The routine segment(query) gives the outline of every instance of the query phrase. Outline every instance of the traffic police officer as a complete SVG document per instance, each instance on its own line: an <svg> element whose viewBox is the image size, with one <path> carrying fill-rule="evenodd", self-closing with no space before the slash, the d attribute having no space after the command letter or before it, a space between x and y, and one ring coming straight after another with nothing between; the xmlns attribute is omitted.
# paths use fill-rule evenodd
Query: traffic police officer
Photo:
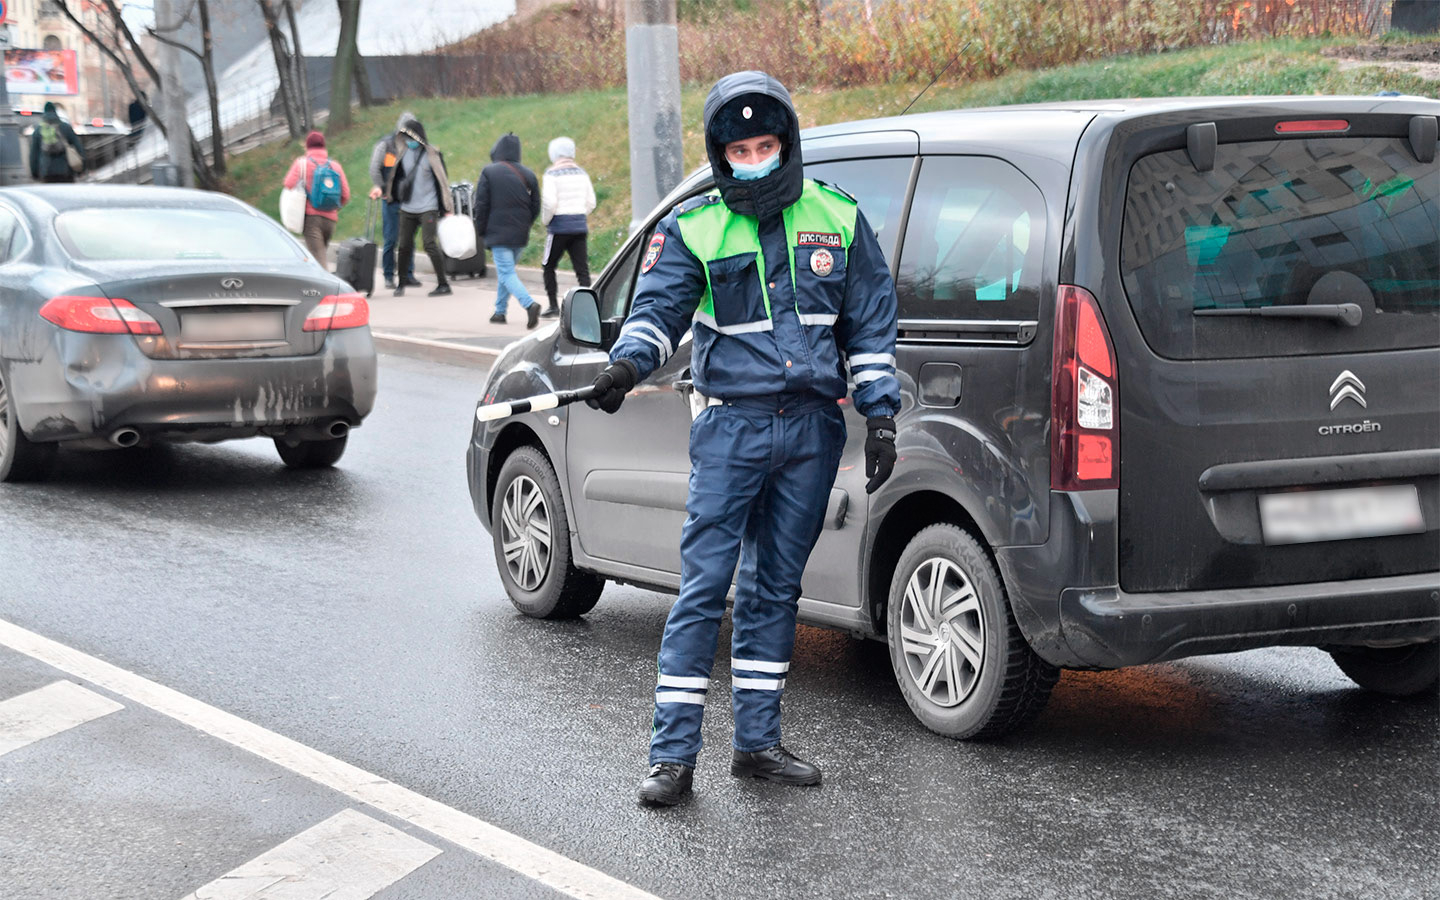
<svg viewBox="0 0 1440 900"><path fill-rule="evenodd" d="M894 285L873 231L848 193L803 177L798 120L785 87L763 72L732 73L715 84L704 105L706 148L719 190L682 203L663 219L645 249L631 312L595 386L602 394L590 404L613 414L631 389L671 356L686 331L693 328L692 374L699 413L691 426L688 513L681 540L681 586L661 643L649 772L638 790L642 802L674 805L690 790L719 628L738 555L741 563L734 601L731 687L735 726L732 774L800 785L820 784L821 772L780 745L780 701L790 663L802 574L819 533L847 435L839 401L853 380L855 408L867 418L866 469L871 493L890 475L895 459L893 417L900 407L894 355L897 307Z"/></svg>

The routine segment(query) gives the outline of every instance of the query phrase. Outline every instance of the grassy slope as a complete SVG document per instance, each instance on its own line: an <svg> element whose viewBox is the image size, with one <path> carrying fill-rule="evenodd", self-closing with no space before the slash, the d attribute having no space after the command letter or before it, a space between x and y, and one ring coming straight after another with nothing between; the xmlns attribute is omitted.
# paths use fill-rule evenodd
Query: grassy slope
<svg viewBox="0 0 1440 900"><path fill-rule="evenodd" d="M562 132L576 139L579 161L592 175L599 205L591 220L590 256L595 269L611 256L624 236L630 218L629 171L625 91L614 89L574 94L468 99L424 99L357 111L355 127L330 139L330 153L342 162L357 197L342 213L336 238L354 235L363 229L369 153L376 139L392 129L401 108L412 109L426 125L429 138L444 151L452 180L474 180L498 136L512 130L522 139L524 163L539 172L547 162L546 144ZM936 84L912 111L1060 100L1177 95L1373 93L1384 89L1435 97L1440 83L1373 66L1340 72L1335 61L1319 54L1324 41L1277 41L1101 61L1037 72L1016 72L994 80L964 84ZM794 99L804 126L898 114L918 92L920 85L898 84L804 93ZM281 142L234 157L231 163L236 195L277 217L280 183L291 160L301 152L299 142ZM690 86L682 92L685 170L699 165L704 154L698 123L706 86ZM544 233L537 223L521 263L536 264Z"/></svg>

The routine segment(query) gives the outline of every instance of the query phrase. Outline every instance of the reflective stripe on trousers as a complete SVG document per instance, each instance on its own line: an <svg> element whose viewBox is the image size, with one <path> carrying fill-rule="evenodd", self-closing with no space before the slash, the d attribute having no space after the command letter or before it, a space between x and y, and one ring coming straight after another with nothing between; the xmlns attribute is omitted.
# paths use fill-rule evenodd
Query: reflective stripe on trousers
<svg viewBox="0 0 1440 900"><path fill-rule="evenodd" d="M735 718L734 747L747 753L772 746L780 741L780 703L794 640L801 576L821 529L845 440L843 413L837 404L829 403L802 413L772 412L731 405L709 406L692 424L690 450L692 464L686 520L681 538L682 570L681 592L669 615L661 645L650 762L675 762L693 766L701 747L701 723L725 600L739 558L732 640L732 702Z"/></svg>

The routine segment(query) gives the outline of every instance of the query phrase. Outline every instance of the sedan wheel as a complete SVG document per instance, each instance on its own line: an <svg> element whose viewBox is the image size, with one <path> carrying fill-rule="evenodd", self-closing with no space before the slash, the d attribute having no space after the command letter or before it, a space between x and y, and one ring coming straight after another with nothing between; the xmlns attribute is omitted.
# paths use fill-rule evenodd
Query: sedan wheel
<svg viewBox="0 0 1440 900"><path fill-rule="evenodd" d="M577 569L572 565L569 524L558 479L549 459L536 447L523 445L510 454L502 464L493 494L491 517L495 557L502 582L514 606L527 616L550 619L573 618L588 612L598 601L605 582L602 577Z"/></svg>
<svg viewBox="0 0 1440 900"><path fill-rule="evenodd" d="M16 482L42 479L47 472L56 450L56 444L31 442L20 429L12 395L2 373L0 376L0 482Z"/></svg>
<svg viewBox="0 0 1440 900"><path fill-rule="evenodd" d="M337 438L301 441L293 445L280 438L273 439L278 454L287 467L302 469L322 468L332 466L343 456L348 440L348 434Z"/></svg>
<svg viewBox="0 0 1440 900"><path fill-rule="evenodd" d="M976 538L956 525L942 524L925 528L912 538L898 561L891 583L887 621L891 660L900 689L912 711L930 730L955 739L995 738L1024 725L1042 711L1060 671L1034 655L1011 614L1004 587L988 554Z"/></svg>

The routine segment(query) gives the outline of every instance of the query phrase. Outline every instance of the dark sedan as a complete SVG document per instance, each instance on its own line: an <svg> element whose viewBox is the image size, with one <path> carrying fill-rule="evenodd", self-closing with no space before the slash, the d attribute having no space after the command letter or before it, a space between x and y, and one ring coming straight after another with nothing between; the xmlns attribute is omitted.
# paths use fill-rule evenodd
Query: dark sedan
<svg viewBox="0 0 1440 900"><path fill-rule="evenodd" d="M376 363L366 299L318 265L292 237L267 217L234 198L214 193L153 187L56 185L0 189L0 482L42 478L56 449L120 449L160 441L213 441L269 436L286 465L303 468L333 465L344 452L349 429L360 424L374 404Z"/></svg>

